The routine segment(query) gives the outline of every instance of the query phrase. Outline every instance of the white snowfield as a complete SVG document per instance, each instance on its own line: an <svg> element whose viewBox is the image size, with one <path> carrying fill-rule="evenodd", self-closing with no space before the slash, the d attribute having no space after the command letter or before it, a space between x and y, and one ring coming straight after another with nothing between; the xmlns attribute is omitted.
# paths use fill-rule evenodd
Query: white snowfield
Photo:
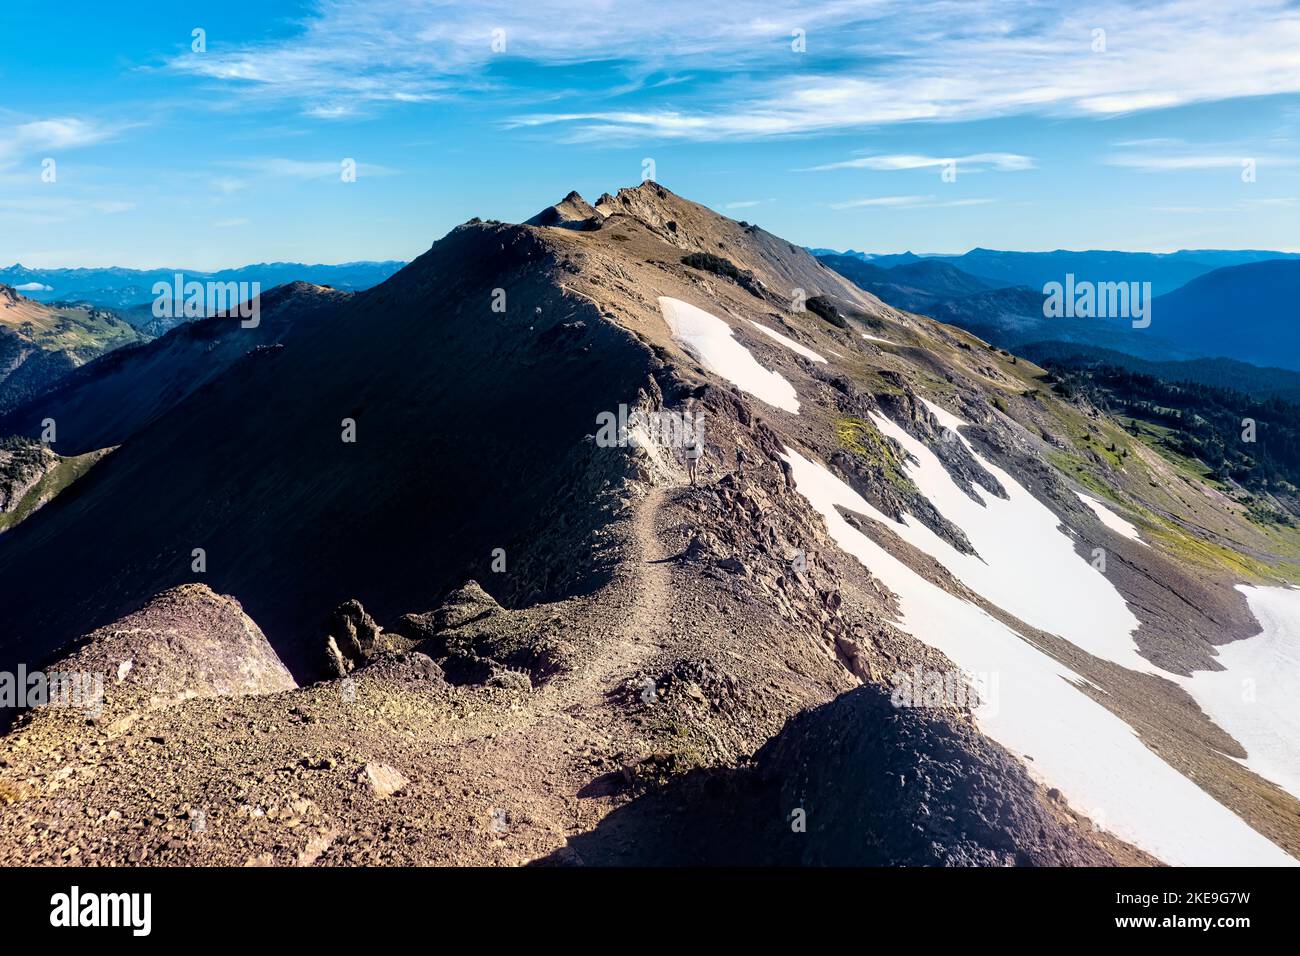
<svg viewBox="0 0 1300 956"><path fill-rule="evenodd" d="M880 414L870 416L882 434L896 439L915 460L904 467L908 475L941 515L963 530L978 555L964 555L914 517L906 514L900 524L885 517L885 525L903 539L935 558L966 586L1030 625L1063 637L1091 654L1138 671L1152 672L1157 669L1138 654L1132 635L1140 623L1118 591L1094 565L1075 548L1075 540L1061 530L1060 518L1005 472L977 454L956 429L966 423L937 406L925 402L954 440L962 442L978 463L1003 486L1010 499L1002 499L976 486L977 503L959 488L936 455L926 445Z"/></svg>
<svg viewBox="0 0 1300 956"><path fill-rule="evenodd" d="M671 297L658 297L658 303L673 338L707 369L770 405L797 414L800 406L795 389L783 376L762 366L745 347L736 340L728 323L693 305Z"/></svg>
<svg viewBox="0 0 1300 956"><path fill-rule="evenodd" d="M827 363L827 359L812 350L788 337L764 326L752 320L746 320L760 332L776 341L797 354L816 362Z"/></svg>
<svg viewBox="0 0 1300 956"><path fill-rule="evenodd" d="M895 343L889 340L866 333L860 333L862 337L867 340L885 344L894 345Z"/></svg>
<svg viewBox="0 0 1300 956"><path fill-rule="evenodd" d="M1149 544L1140 538L1137 528L1096 499L1075 491L1076 497L1095 514L1104 526L1124 537L1149 547Z"/></svg>
<svg viewBox="0 0 1300 956"><path fill-rule="evenodd" d="M1172 677L1191 695L1211 719L1247 749L1247 757L1242 764L1300 798L1300 588L1239 586L1262 629L1261 634L1217 647L1219 663L1227 670L1193 672L1190 678Z"/></svg>
<svg viewBox="0 0 1300 956"><path fill-rule="evenodd" d="M837 509L839 505L898 529L896 525L825 468L786 448L797 489L824 518L833 539L899 596L902 628L944 653L968 674L997 675L996 693L975 711L981 730L1016 754L1031 758L1025 765L1036 779L1060 789L1074 806L1109 831L1172 865L1297 865L1297 861L1262 836L1147 748L1128 725L1078 690L1084 679L1028 643L1023 637L977 607L933 585L846 522ZM1026 590L1048 587L1058 599L1079 580L1072 574L1057 580L1059 556L1043 557L1051 562L1018 583ZM1030 511L1022 501L1010 507L1019 509L1018 522Z"/></svg>
<svg viewBox="0 0 1300 956"><path fill-rule="evenodd" d="M1194 672L1190 679L1167 672L1139 657L1128 635L1137 623L1127 611L1118 592L1098 573L1092 582L1103 581L1108 593L1093 593L1080 603L1079 574L1064 574L1055 561L1043 568L1041 579L1066 588L1043 589L1064 617L1078 614L1082 628L1042 623L1050 618L1020 602L996 594L996 570L1013 567L1017 554L1036 568L1048 555L1046 525L1058 519L1038 502L1026 503L1027 513L1041 512L1031 534L1015 522L998 523L1004 536L999 542L988 522L1004 502L983 494L991 512L982 516L965 497L953 499L941 476L947 477L934 454L892 422L880 419L881 430L903 440L909 451L923 461L919 470L908 472L939 511L963 529L990 566L970 565L963 572L925 545L918 545L941 561L968 586L1029 623L1065 637L1081 648L1132 669L1157 673L1183 686L1209 717L1248 751L1244 765L1300 798L1300 590L1239 586L1262 629L1260 636L1219 646L1219 663L1227 670ZM1095 512L1104 525L1133 540L1141 541L1136 528L1095 500L1080 494L1079 498ZM929 410L954 434L964 421L927 400ZM981 460L1016 499L1005 475ZM1032 581L1034 572L1022 566L1019 571ZM985 551L1003 544L1002 551ZM947 544L930 535L941 547Z"/></svg>

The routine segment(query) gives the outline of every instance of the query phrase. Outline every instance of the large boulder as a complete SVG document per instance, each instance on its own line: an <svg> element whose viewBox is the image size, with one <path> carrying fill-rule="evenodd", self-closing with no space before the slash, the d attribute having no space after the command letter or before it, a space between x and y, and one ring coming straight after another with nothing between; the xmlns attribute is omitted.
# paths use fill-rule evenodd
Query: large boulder
<svg viewBox="0 0 1300 956"><path fill-rule="evenodd" d="M160 593L138 610L83 637L75 650L47 668L50 673L81 675L103 682L103 713L119 716L167 706L190 698L273 693L296 688L296 682L256 624L233 597L217 594L204 584L185 584Z"/></svg>

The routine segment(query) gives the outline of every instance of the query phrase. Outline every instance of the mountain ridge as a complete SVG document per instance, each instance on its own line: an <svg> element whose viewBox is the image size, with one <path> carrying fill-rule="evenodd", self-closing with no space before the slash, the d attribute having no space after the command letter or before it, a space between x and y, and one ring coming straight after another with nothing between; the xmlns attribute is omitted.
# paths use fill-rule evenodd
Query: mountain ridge
<svg viewBox="0 0 1300 956"><path fill-rule="evenodd" d="M394 276L229 368L130 435L70 488L0 539L0 599L9 614L0 663L56 661L177 585L201 583L248 616L300 687L232 699L206 698L135 713L129 731L89 723L78 714L37 712L1 742L9 778L38 781L18 812L0 817L0 859L23 853L60 794L40 783L34 756L104 732L115 748L85 792L97 854L116 862L134 845L108 803L129 821L148 816L148 791L212 811L208 839L156 840L149 862L423 863L750 860L742 851L804 812L817 839L766 844L776 861L991 863L1286 861L1300 851L1299 800L1245 764L1252 754L1211 713L1195 674L1223 670L1258 625L1238 582L1274 587L1295 577L1300 549L1291 530L1268 527L1093 406L1052 392L1042 370L960 329L889 306L788 242L647 183L573 207L590 228L469 221ZM950 683L984 667L1008 670L996 714ZM691 826L744 806L736 840L700 847ZM943 677L934 702L895 702L909 673ZM896 766L901 780L851 772L826 750ZM690 467L677 425L704 417L700 454ZM216 785L233 758L256 780L240 796ZM61 830L34 852L43 862L86 840ZM1050 566L1062 590L1041 595L1016 583ZM1126 773L1097 774L1114 757Z"/></svg>

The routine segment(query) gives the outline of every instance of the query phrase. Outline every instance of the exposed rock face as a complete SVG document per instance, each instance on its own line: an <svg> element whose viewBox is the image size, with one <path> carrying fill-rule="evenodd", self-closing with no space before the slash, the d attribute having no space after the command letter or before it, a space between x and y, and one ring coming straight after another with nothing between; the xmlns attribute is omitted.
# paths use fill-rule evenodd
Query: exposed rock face
<svg viewBox="0 0 1300 956"><path fill-rule="evenodd" d="M87 635L78 648L51 666L48 670L103 675L105 713L118 717L127 713L151 710L191 698L271 693L294 689L297 685L254 621L247 616L235 598L216 594L204 584L186 584L161 593L139 610Z"/></svg>
<svg viewBox="0 0 1300 956"><path fill-rule="evenodd" d="M469 581L462 587L453 592L433 615L434 627L439 630L452 629L495 613L502 610L497 601L484 591L476 581Z"/></svg>
<svg viewBox="0 0 1300 956"><path fill-rule="evenodd" d="M342 604L332 612L327 622L326 652L329 667L338 677L347 674L359 664L374 655L381 629L366 612L360 602L353 599Z"/></svg>

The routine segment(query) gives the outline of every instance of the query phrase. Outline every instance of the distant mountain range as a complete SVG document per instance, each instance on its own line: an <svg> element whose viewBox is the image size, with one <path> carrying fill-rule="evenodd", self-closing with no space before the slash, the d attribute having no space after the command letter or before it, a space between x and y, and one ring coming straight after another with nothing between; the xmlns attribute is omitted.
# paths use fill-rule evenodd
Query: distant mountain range
<svg viewBox="0 0 1300 956"><path fill-rule="evenodd" d="M850 254L840 255L818 255L819 260L855 283L893 306L917 313L925 313L931 306L944 299L961 297L993 289L994 284L965 272L943 260L917 258L888 268Z"/></svg>
<svg viewBox="0 0 1300 956"><path fill-rule="evenodd" d="M332 265L280 262L255 264L212 272L174 268L140 270L112 267L108 268L30 269L19 264L0 269L0 284L7 284L26 297L42 302L82 302L123 311L123 319L141 327L153 318L148 309L131 308L150 304L154 298L153 287L158 282L172 283L179 272L188 281L259 282L262 290L297 281L348 291L361 291L382 282L406 264L399 261L359 261Z"/></svg>
<svg viewBox="0 0 1300 956"><path fill-rule="evenodd" d="M853 258L887 270L923 261L946 263L969 275L983 279L992 287L1023 285L1039 289L1047 282L1062 281L1068 272L1081 281L1150 281L1155 296L1171 291L1202 275L1220 268L1278 259L1300 259L1300 254L1260 250L1182 250L1171 253L1152 253L1097 250L1083 251L1017 252L976 248L960 255L870 254L850 250L842 253L824 249L811 250L816 256L843 256Z"/></svg>
<svg viewBox="0 0 1300 956"><path fill-rule="evenodd" d="M1108 349L1147 360L1165 362L1221 357L1258 365L1300 370L1300 330L1295 321L1300 285L1300 256L1256 251L1202 251L1165 254L1098 252L1011 253L977 249L960 257L872 256L863 253L821 254L818 259L891 305L965 328L1000 347L1029 353L1035 343L1053 342ZM1072 274L1075 282L1151 282L1151 327L1137 328L1125 318L1050 318L1044 315L1044 285L1063 281Z"/></svg>
<svg viewBox="0 0 1300 956"><path fill-rule="evenodd" d="M1300 259L1278 259L1222 268L1192 280L1187 285L1156 298L1152 312L1163 325L1163 334L1201 355L1221 355L1260 365L1276 365L1300 370Z"/></svg>

